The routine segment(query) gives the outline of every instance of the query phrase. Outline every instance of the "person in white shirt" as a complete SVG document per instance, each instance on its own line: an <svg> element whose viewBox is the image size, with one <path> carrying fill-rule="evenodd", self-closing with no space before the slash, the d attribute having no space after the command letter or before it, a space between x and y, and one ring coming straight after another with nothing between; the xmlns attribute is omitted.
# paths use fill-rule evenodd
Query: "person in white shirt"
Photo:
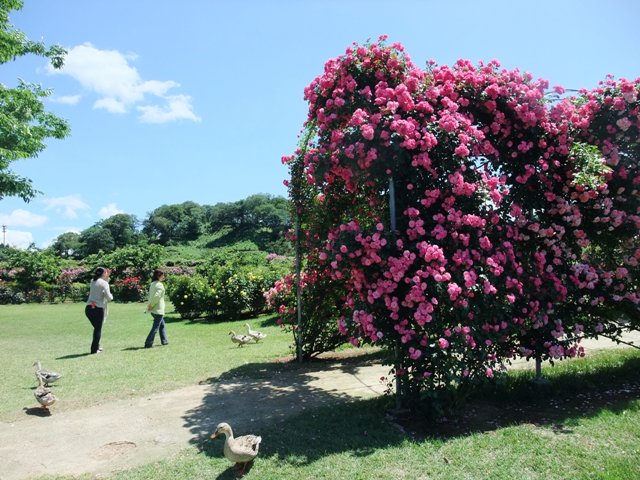
<svg viewBox="0 0 640 480"><path fill-rule="evenodd" d="M89 296L86 303L85 314L91 323L94 329L90 352L92 355L102 351L100 344L102 327L107 315L107 303L113 299L108 281L109 281L110 270L103 267L97 267L90 285Z"/></svg>

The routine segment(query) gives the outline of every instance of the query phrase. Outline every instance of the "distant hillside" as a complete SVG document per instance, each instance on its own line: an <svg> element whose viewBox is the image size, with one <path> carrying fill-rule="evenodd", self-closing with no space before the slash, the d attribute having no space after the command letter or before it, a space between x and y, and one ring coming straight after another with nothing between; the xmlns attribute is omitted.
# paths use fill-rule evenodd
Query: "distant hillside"
<svg viewBox="0 0 640 480"><path fill-rule="evenodd" d="M250 241L253 249L283 255L291 254L291 247L283 237L291 225L289 203L287 199L264 194L255 194L237 202L202 205L190 201L172 205L163 205L150 212L142 222L134 216L126 214L118 214L96 223L78 234L69 232L60 235L48 250L56 256L80 261L92 255L104 255L128 246L149 244L164 246L172 262L181 263L182 259L196 262L210 250Z"/></svg>

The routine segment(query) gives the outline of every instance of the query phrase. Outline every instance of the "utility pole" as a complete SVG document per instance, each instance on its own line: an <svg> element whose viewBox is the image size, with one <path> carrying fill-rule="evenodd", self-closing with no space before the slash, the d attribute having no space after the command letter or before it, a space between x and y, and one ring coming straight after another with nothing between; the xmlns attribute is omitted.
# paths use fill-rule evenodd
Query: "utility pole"
<svg viewBox="0 0 640 480"><path fill-rule="evenodd" d="M6 246L6 235L7 227L6 225L2 225L3 239L3 246Z"/></svg>

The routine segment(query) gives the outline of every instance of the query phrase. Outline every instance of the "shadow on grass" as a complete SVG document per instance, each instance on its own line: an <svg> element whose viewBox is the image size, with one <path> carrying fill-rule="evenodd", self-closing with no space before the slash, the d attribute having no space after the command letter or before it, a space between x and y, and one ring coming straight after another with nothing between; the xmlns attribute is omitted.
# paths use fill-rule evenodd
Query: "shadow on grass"
<svg viewBox="0 0 640 480"><path fill-rule="evenodd" d="M230 319L221 315L208 316L188 317L184 318L177 314L173 314L165 315L164 319L166 324L183 323L186 325L193 325L218 323L238 321L269 320L269 323L265 322L261 322L263 326L270 325L277 325L277 314L255 317L255 314L247 313Z"/></svg>
<svg viewBox="0 0 640 480"><path fill-rule="evenodd" d="M262 439L258 461L260 457L286 463L294 467L308 465L326 456L337 453L349 452L352 457L365 458L378 450L401 445L407 439L402 432L389 424L385 417L385 409L390 406L388 398L380 397L366 400L336 402L332 405L316 407L309 405L293 405L289 416L263 422L239 431L238 435L253 433L261 435ZM223 440L212 440L201 445L201 451L212 457L223 457ZM215 478L222 480L234 478L233 468L229 468Z"/></svg>
<svg viewBox="0 0 640 480"><path fill-rule="evenodd" d="M429 419L424 415L413 415L393 419L413 438L431 437L443 439L490 431L513 425L530 425L534 427L546 427L558 434L572 433L571 427L581 419L596 416L604 410L617 413L627 410L640 410L640 375L640 357L634 351L633 355L621 355L611 364L597 364L592 360L579 360L569 361L567 368L549 369L550 373L543 383L536 382L534 372L530 370L522 371L513 370L506 376L479 389L467 399L464 407L454 414L437 420Z"/></svg>
<svg viewBox="0 0 640 480"><path fill-rule="evenodd" d="M354 456L365 457L376 450L397 446L408 439L419 442L428 439L451 440L471 434L494 431L504 427L522 425L547 428L557 435L570 434L581 419L593 417L605 411L616 412L640 410L640 377L640 357L622 359L614 365L578 371L574 369L552 374L546 387L538 387L532 384L533 373L523 372L477 391L457 414L436 420L420 415L397 417L389 413L394 402L392 397L377 397L361 400L341 392L319 387L313 380L334 373L358 373L360 368L377 361L377 354L339 361L319 361L303 365L292 363L275 364L271 363L247 364L208 381L212 389L203 396L201 405L187 413L183 420L193 435L193 441L206 455L222 457L223 441L209 441L208 436L219 422L229 422L237 436L252 433L263 437L259 456L274 457L292 465L305 465L332 454L347 452ZM219 479L234 478L231 467L220 475Z"/></svg>
<svg viewBox="0 0 640 480"><path fill-rule="evenodd" d="M90 355L92 354L89 352L84 352L86 353L70 354L59 357L56 357L56 360L71 359L78 358Z"/></svg>
<svg viewBox="0 0 640 480"><path fill-rule="evenodd" d="M164 315L164 320L166 324L181 323L190 323L188 320L183 318L178 315Z"/></svg>
<svg viewBox="0 0 640 480"><path fill-rule="evenodd" d="M231 322L240 322L249 323L253 329L276 326L279 316L276 314L260 314L256 316L256 314L247 312L230 318L226 316L219 315L183 318L176 314L166 315L164 318L166 324L181 323L188 325L217 324Z"/></svg>
<svg viewBox="0 0 640 480"><path fill-rule="evenodd" d="M231 318L223 315L215 315L190 318L172 318L171 322L184 321L186 325L211 324L215 323L238 322L242 321L243 322L250 323L254 326L264 327L267 326L277 326L278 314L258 314L247 312L246 313L238 314ZM167 317L165 317L165 321L167 321Z"/></svg>
<svg viewBox="0 0 640 480"><path fill-rule="evenodd" d="M254 319L254 323L255 321L259 327L268 327L272 326L274 327L278 325L278 321L280 317L279 315L273 314L272 315L268 315L257 317Z"/></svg>
<svg viewBox="0 0 640 480"><path fill-rule="evenodd" d="M377 395L368 387L360 369L379 363L380 352L353 358L345 356L337 360L319 360L303 364L288 361L248 364L231 370L218 377L210 378L200 383L210 386L200 405L187 413L184 418L185 425L193 435L192 443L200 445L203 450L215 456L222 455L223 441L210 441L209 436L219 422L226 422L231 425L236 436L252 433L261 435L264 441L273 445L274 425L281 424L287 419L303 412L311 412L324 406L334 406L354 401L354 390L367 395ZM341 379L347 378L353 384L341 389L331 389L322 385L332 385L327 379L332 376Z"/></svg>
<svg viewBox="0 0 640 480"><path fill-rule="evenodd" d="M228 468L217 476L216 475L216 480L228 480L242 478L248 474L253 467L253 462L246 467L243 475L239 475L234 466Z"/></svg>

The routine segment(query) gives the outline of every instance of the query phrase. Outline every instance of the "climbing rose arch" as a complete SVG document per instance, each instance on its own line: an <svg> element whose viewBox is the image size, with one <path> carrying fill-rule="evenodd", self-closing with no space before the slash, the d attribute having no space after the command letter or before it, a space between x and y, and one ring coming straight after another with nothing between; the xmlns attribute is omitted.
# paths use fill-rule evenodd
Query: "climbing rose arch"
<svg viewBox="0 0 640 480"><path fill-rule="evenodd" d="M330 278L328 298L339 298L336 319L338 331L354 344L367 343L400 350L400 357L393 371L413 394L493 376L505 363L517 356L552 360L581 355L580 338L602 334L619 335L622 321L638 322L639 206L639 81L605 79L598 88L563 98L564 90L516 70L501 69L497 61L475 65L462 59L450 67L427 63L425 70L415 66L400 44L387 45L384 36L378 42L350 46L344 55L326 62L323 73L304 90L309 109L303 146L285 161L290 167L289 192L302 230L298 238L304 255L305 284ZM291 304L281 307L284 322L296 321Z"/></svg>

